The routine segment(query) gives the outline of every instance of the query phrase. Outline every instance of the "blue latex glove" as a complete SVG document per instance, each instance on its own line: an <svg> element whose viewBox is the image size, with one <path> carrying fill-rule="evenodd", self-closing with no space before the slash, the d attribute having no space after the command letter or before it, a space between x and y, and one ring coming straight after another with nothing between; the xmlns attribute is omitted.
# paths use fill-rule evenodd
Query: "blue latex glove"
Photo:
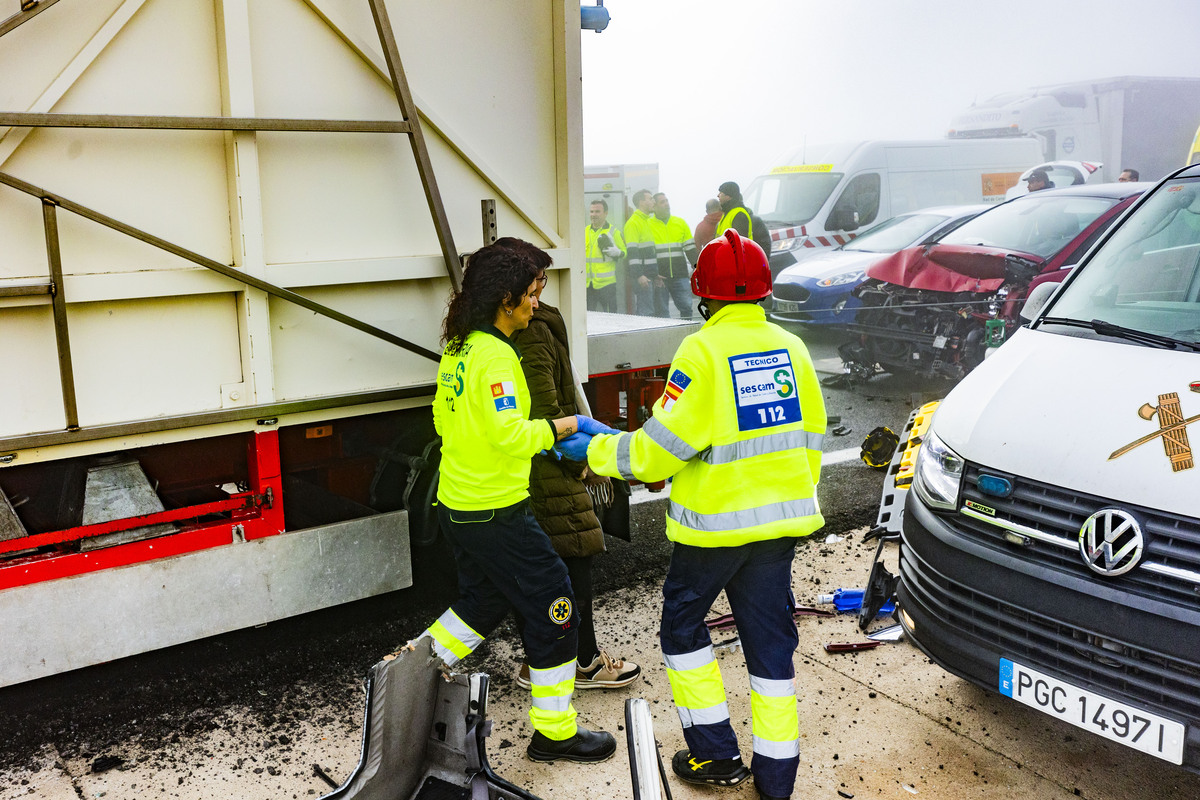
<svg viewBox="0 0 1200 800"><path fill-rule="evenodd" d="M583 415L576 415L576 421L579 432L592 436L606 434L617 434L621 432L590 417Z"/></svg>
<svg viewBox="0 0 1200 800"><path fill-rule="evenodd" d="M582 432L577 432L555 445L555 450L559 451L567 458L573 461L583 462L587 462L587 452L592 436Z"/></svg>

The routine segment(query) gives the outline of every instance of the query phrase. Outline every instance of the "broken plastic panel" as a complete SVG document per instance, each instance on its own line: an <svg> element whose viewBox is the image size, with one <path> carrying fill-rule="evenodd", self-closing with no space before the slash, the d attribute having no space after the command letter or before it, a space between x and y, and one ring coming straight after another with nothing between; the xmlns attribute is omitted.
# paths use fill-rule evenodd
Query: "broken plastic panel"
<svg viewBox="0 0 1200 800"><path fill-rule="evenodd" d="M358 765L344 784L321 800L539 800L534 795L500 778L488 764L485 741L492 727L486 716L488 675L479 673L468 676L447 673L444 663L432 653L431 639L426 636L415 643L415 650L404 650L394 659L377 663L368 674L362 751Z"/></svg>

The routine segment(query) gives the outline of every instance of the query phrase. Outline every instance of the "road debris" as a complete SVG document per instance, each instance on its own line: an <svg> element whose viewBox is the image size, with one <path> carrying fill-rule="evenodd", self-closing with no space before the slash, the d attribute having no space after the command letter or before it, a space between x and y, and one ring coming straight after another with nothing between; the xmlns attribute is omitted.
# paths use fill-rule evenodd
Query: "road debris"
<svg viewBox="0 0 1200 800"><path fill-rule="evenodd" d="M823 645L824 650L831 653L854 652L871 649L880 646L881 642L872 640L871 641L853 642L835 642L827 643Z"/></svg>
<svg viewBox="0 0 1200 800"><path fill-rule="evenodd" d="M339 788L339 785L319 764L313 763L313 774L328 784L331 788L335 789Z"/></svg>

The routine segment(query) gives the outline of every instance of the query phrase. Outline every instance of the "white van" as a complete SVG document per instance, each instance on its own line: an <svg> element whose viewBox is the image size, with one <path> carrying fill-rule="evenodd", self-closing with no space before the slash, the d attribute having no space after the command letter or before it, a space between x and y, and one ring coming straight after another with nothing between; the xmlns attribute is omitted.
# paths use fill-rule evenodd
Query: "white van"
<svg viewBox="0 0 1200 800"><path fill-rule="evenodd" d="M1200 416L1200 165L1182 169L1142 196L1114 225L1059 288L1046 283L1032 291L1022 315L1031 320L955 387L937 409L922 442L903 516L898 596L903 626L915 644L946 670L1071 724L1151 756L1200 772L1200 476L1196 461Z"/></svg>
<svg viewBox="0 0 1200 800"><path fill-rule="evenodd" d="M854 232L898 214L932 206L1004 201L1007 188L1016 185L1022 172L1042 160L1041 148L1033 138L906 141L863 141L802 148L752 182L743 193L746 204L772 228L772 275L802 259L807 252L843 244L854 237Z"/></svg>

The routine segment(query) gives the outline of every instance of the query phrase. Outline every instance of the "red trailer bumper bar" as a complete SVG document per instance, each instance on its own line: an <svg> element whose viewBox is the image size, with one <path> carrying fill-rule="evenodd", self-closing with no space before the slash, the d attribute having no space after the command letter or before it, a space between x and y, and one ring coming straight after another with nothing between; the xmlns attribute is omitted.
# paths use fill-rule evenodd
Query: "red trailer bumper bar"
<svg viewBox="0 0 1200 800"><path fill-rule="evenodd" d="M249 491L218 501L119 520L30 535L0 543L0 554L56 545L57 551L16 557L0 561L0 590L33 583L173 556L233 543L237 539L251 540L284 532L281 471L277 431L271 430L250 435L247 447ZM85 538L157 524L195 520L215 514L227 514L226 518L213 522L199 522L184 526L177 532L139 541L101 548L88 552L65 552L65 546Z"/></svg>

